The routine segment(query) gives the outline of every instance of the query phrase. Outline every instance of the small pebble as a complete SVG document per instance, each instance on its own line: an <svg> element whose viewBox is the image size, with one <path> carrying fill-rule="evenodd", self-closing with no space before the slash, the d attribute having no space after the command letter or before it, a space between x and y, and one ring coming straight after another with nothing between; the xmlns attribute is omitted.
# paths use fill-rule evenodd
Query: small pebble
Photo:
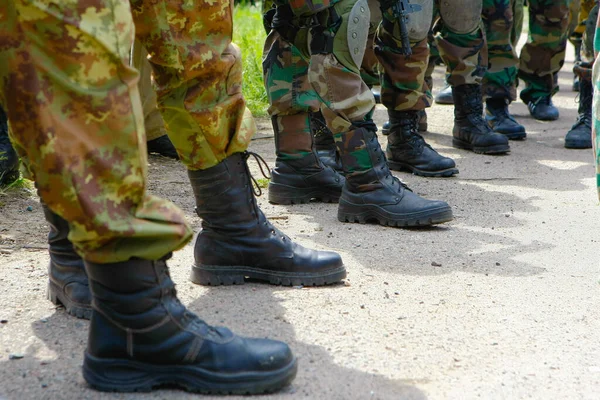
<svg viewBox="0 0 600 400"><path fill-rule="evenodd" d="M33 211L33 207L31 206L27 206L26 210L30 212Z"/></svg>
<svg viewBox="0 0 600 400"><path fill-rule="evenodd" d="M433 266L436 267L440 267L443 265L439 263L438 263L434 261L430 264Z"/></svg>
<svg viewBox="0 0 600 400"><path fill-rule="evenodd" d="M39 320L41 321L39 322L45 323L49 320L47 318L43 318Z"/></svg>
<svg viewBox="0 0 600 400"><path fill-rule="evenodd" d="M496 266L500 266L501 264L498 262L495 263Z"/></svg>
<svg viewBox="0 0 600 400"><path fill-rule="evenodd" d="M0 319L0 324L4 324L8 323L8 320L4 319L2 319L1 321Z"/></svg>
<svg viewBox="0 0 600 400"><path fill-rule="evenodd" d="M9 354L9 360L14 360L21 359L25 356L23 354L19 353L12 353L14 354Z"/></svg>

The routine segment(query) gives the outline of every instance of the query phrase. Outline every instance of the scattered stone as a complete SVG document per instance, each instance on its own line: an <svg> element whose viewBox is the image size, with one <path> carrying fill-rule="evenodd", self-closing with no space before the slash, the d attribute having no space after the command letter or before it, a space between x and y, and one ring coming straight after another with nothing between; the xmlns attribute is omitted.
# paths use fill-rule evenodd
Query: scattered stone
<svg viewBox="0 0 600 400"><path fill-rule="evenodd" d="M365 309L365 305L363 304L364 305L360 305L361 310L362 309Z"/></svg>
<svg viewBox="0 0 600 400"><path fill-rule="evenodd" d="M0 324L4 324L8 323L8 320L4 319L2 319L1 321L0 319Z"/></svg>
<svg viewBox="0 0 600 400"><path fill-rule="evenodd" d="M48 319L46 318L42 318L41 317L40 322L44 323L48 322Z"/></svg>
<svg viewBox="0 0 600 400"><path fill-rule="evenodd" d="M31 206L27 206L26 210L30 212L33 211L33 207Z"/></svg>
<svg viewBox="0 0 600 400"><path fill-rule="evenodd" d="M46 383L42 383L41 386L43 388L47 388L48 386L48 384Z"/></svg>
<svg viewBox="0 0 600 400"><path fill-rule="evenodd" d="M500 266L501 264L498 262L495 263L496 266Z"/></svg>
<svg viewBox="0 0 600 400"><path fill-rule="evenodd" d="M433 266L436 267L440 267L443 265L439 263L438 263L434 261L430 264Z"/></svg>
<svg viewBox="0 0 600 400"><path fill-rule="evenodd" d="M8 358L10 359L8 360L15 360L24 358L24 355L20 353L11 353Z"/></svg>

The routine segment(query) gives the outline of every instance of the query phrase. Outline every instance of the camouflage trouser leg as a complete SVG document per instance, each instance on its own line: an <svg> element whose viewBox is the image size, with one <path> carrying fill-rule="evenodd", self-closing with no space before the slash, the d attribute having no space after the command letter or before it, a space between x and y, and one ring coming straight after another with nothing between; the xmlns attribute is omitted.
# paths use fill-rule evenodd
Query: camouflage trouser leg
<svg viewBox="0 0 600 400"><path fill-rule="evenodd" d="M128 2L99 0L49 2L42 0L0 0L0 38L4 54L0 55L0 102L6 105L13 135L25 156L43 201L57 214L70 222L70 238L78 252L87 260L99 263L124 261L130 258L157 259L185 245L193 235L182 212L171 202L146 194L147 161L142 111L137 84L138 74L129 64L134 27Z"/></svg>
<svg viewBox="0 0 600 400"><path fill-rule="evenodd" d="M266 91L270 105L268 111L276 125L275 134L277 155L280 159L287 160L305 157L312 152L312 135L310 121L310 113L318 111L320 106L319 100L308 80L308 53L302 54L299 48L295 46L282 37L276 30L272 30L266 40L263 53L263 73ZM306 50L306 30L297 34L297 44L301 43Z"/></svg>
<svg viewBox="0 0 600 400"><path fill-rule="evenodd" d="M532 101L542 96L552 95L558 91L557 74L564 62L569 18L568 14L569 0L529 0L529 34L528 39L520 54L520 64L518 74L519 78L525 82L526 87L521 91L520 96L525 103Z"/></svg>
<svg viewBox="0 0 600 400"><path fill-rule="evenodd" d="M489 67L484 77L482 87L484 98L504 98L512 101L516 100L516 90L517 68L519 61L515 50L512 45L511 36L514 21L512 4L512 0L483 0L483 6L482 17L485 28L488 48Z"/></svg>
<svg viewBox="0 0 600 400"><path fill-rule="evenodd" d="M435 35L436 43L447 70L447 81L452 87L467 84L480 84L487 68L487 50L485 40L485 34L480 23L468 32L461 32L455 29L451 29L449 22L443 14L457 12L460 18L470 19L481 17L481 0L461 0L461 2L449 0L436 0L436 4L443 22L440 32ZM464 3L472 3L465 7Z"/></svg>
<svg viewBox="0 0 600 400"><path fill-rule="evenodd" d="M513 11L513 26L511 32L511 41L512 47L516 49L521 36L523 27L524 9L524 0L511 0L511 3ZM575 1L577 0L570 0Z"/></svg>
<svg viewBox="0 0 600 400"><path fill-rule="evenodd" d="M420 11L427 14L422 21L422 26L414 28L420 28L420 32L416 34L410 33L412 54L409 58L402 54L402 48L399 25L396 18L388 11L383 13L383 20L377 32L375 51L383 70L382 87L381 93L382 103L391 111L421 110L432 105L432 96L427 85L424 85L426 69L428 65L429 53L427 34L430 25L432 8L429 8L428 12ZM417 18L417 15L411 15L411 18Z"/></svg>
<svg viewBox="0 0 600 400"><path fill-rule="evenodd" d="M308 2L283 3L279 8L275 19L287 15L283 11L285 7L290 7L294 18L303 20L315 18L321 22L317 28L323 28L334 37L331 51L311 53L313 46L307 42L306 30L302 29L295 37L293 44L301 54L309 54L308 80L321 105L321 110L334 136L342 157L346 154L357 154L355 165L345 165L350 170L361 170L371 168L367 150L363 146L355 147L348 138L355 123L369 122L375 105L372 93L360 77L359 67L352 57L349 47L347 34L350 12L357 0L342 0L333 5ZM295 75L293 69L280 68L285 76L278 79L284 86L283 92L295 88L294 83L305 79L304 70L299 70ZM331 13L340 16L339 25L327 26L327 21ZM366 39L358 51L365 51ZM313 38L322 38L324 35L312 34ZM275 66L275 58L269 61L271 66ZM368 18L368 8L365 12L365 18ZM295 21L288 21L290 26ZM269 92L275 92L272 87Z"/></svg>
<svg viewBox="0 0 600 400"><path fill-rule="evenodd" d="M369 33L367 40L367 44L365 54L361 65L360 72L361 79L370 87L380 85L379 66L379 62L375 54L374 47L375 31Z"/></svg>
<svg viewBox="0 0 600 400"><path fill-rule="evenodd" d="M233 2L222 0L198 0L192 8L181 0L158 2L151 0L132 0L131 5L136 28L136 36L148 51L153 68L158 97L158 106L162 114L171 140L186 167L191 170L208 169L235 153L245 151L256 129L252 116L247 108L241 91L242 77L242 66L239 48L231 43Z"/></svg>
<svg viewBox="0 0 600 400"><path fill-rule="evenodd" d="M151 66L147 59L147 52L139 41L134 41L132 65L139 71L140 76L138 85L142 104L144 119L144 123L147 141L151 141L167 134L164 121L157 107L157 97L155 92L152 87L151 76Z"/></svg>

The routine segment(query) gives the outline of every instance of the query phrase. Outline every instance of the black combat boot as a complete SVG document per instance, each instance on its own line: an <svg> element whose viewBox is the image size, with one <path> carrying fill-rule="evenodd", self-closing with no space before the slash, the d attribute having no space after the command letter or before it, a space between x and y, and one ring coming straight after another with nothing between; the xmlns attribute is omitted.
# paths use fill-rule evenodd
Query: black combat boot
<svg viewBox="0 0 600 400"><path fill-rule="evenodd" d="M509 113L508 106L510 103L508 99L502 97L500 98L491 98L486 100L486 113L485 117L487 122L494 132L500 133L507 137L510 140L521 140L526 138L526 134L525 127L517 122L513 116Z"/></svg>
<svg viewBox="0 0 600 400"><path fill-rule="evenodd" d="M165 157L171 158L176 160L180 159L174 146L167 135L164 135L152 140L147 142L147 150L148 154L159 154Z"/></svg>
<svg viewBox="0 0 600 400"><path fill-rule="evenodd" d="M320 111L311 114L311 127L313 134L315 149L321 161L324 165L333 169L340 174L343 173L343 169L332 132L329 129L321 112Z"/></svg>
<svg viewBox="0 0 600 400"><path fill-rule="evenodd" d="M448 177L458 173L455 163L451 158L442 156L426 143L422 136L418 133L419 111L392 111L388 110L390 125L386 152L389 168L393 170L407 170L412 172L416 175L431 177Z"/></svg>
<svg viewBox="0 0 600 400"><path fill-rule="evenodd" d="M19 159L9 139L8 132L8 123L6 114L0 105L0 186L10 184L19 178Z"/></svg>
<svg viewBox="0 0 600 400"><path fill-rule="evenodd" d="M275 167L272 171L268 194L270 202L276 204L297 204L306 203L315 200L326 202L337 202L339 198L344 181L344 177L331 168L324 166L315 151L310 127L304 131L303 127L297 128L293 126L295 120L303 121L307 118L299 115L280 117L273 117L273 125L275 133L275 142L277 157ZM290 130L283 135L277 121L282 118L284 127ZM298 151L298 147L306 149L302 152ZM303 141L304 145L297 146ZM289 128L284 124L288 124Z"/></svg>
<svg viewBox="0 0 600 400"><path fill-rule="evenodd" d="M455 117L453 132L453 147L471 150L476 153L493 154L508 153L510 149L508 142L508 138L501 134L494 132L483 118L483 107L481 89L480 85L474 84L467 84L453 87L453 94L455 105L454 113Z"/></svg>
<svg viewBox="0 0 600 400"><path fill-rule="evenodd" d="M195 194L197 214L202 218L202 230L198 235L195 246L195 264L192 269L191 280L196 283L204 285L220 285L243 284L246 277L265 281L273 284L306 286L332 284L341 280L347 275L341 259L337 253L326 251L318 251L307 249L295 243L271 224L260 209L254 196L251 178L247 165L247 159L251 153L236 153L215 166L205 170L187 171Z"/></svg>
<svg viewBox="0 0 600 400"><path fill-rule="evenodd" d="M186 309L178 300L175 288L164 260L154 261L133 259L125 262L107 264L85 263L94 300L87 349L84 356L83 375L88 384L97 390L123 392L144 392L160 386L176 386L189 391L211 394L255 394L273 392L287 385L294 379L298 363L286 343L265 339L254 339L239 337L226 328L210 326Z"/></svg>
<svg viewBox="0 0 600 400"><path fill-rule="evenodd" d="M78 318L91 319L91 295L83 260L74 250L72 243L68 240L69 228L67 221L51 211L46 205L42 204L43 211L50 228L48 238L50 261L48 269L49 280L48 291L48 299L57 305L62 304L68 313Z"/></svg>
<svg viewBox="0 0 600 400"><path fill-rule="evenodd" d="M427 132L428 128L428 119L426 111L424 109L418 111L418 132ZM382 134L387 135L389 135L390 131L390 121L388 120L383 124L382 129Z"/></svg>
<svg viewBox="0 0 600 400"><path fill-rule="evenodd" d="M385 155L382 150L376 136L375 129L368 127L356 127L347 135L349 143L344 144L350 149L357 146L367 149L372 168L362 171L356 171L351 168L357 161L351 151L341 151L343 164L346 171L346 182L339 202L338 219L342 222L356 222L361 223L376 222L382 225L404 227L433 225L453 220L452 210L446 202L429 200L422 198L411 191L408 187L392 174L388 167Z"/></svg>
<svg viewBox="0 0 600 400"><path fill-rule="evenodd" d="M583 149L592 148L592 114L593 92L593 86L589 75L580 74L579 97L579 105L578 109L579 115L575 123L566 135L564 144L565 148L578 149Z"/></svg>

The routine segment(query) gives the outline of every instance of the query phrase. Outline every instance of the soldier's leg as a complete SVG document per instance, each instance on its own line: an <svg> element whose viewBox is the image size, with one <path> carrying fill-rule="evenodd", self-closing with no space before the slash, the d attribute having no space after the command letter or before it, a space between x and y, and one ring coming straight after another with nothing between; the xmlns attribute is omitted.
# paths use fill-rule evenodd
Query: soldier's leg
<svg viewBox="0 0 600 400"><path fill-rule="evenodd" d="M137 41L135 41L132 53L132 64L139 72L140 78L138 83L142 105L146 135L148 153L156 153L171 158L178 159L177 151L169 140L163 119L157 107L156 100L156 94L152 88L151 75L151 67L147 59L147 52L143 46Z"/></svg>
<svg viewBox="0 0 600 400"><path fill-rule="evenodd" d="M235 336L227 329L210 327L190 312L179 302L165 262L171 252L187 242L192 235L180 210L167 201L145 194L146 160L141 108L136 84L137 72L128 66L133 28L128 2L54 2L50 11L44 2L17 2L3 0L0 4L4 13L0 18L0 32L4 44L16 46L2 51L12 53L0 63L1 98L6 106L14 135L33 175L42 199L69 222L71 241L84 258L94 298L89 340L83 366L84 377L93 388L109 391L147 391L160 384L180 385L193 391L257 393L275 390L293 380L296 368L295 360L286 344L262 339L246 339ZM90 8L98 12L90 17Z"/></svg>
<svg viewBox="0 0 600 400"><path fill-rule="evenodd" d="M511 33L514 21L513 14L512 0L483 0L482 20L484 24L488 48L489 67L484 76L482 84L483 98L486 102L486 119L491 128L496 132L503 134L510 139L524 139L526 135L525 128L516 121L509 111L508 107L510 103L516 99L516 86L518 59L516 52L512 45L511 38Z"/></svg>
<svg viewBox="0 0 600 400"><path fill-rule="evenodd" d="M528 106L530 112L533 117L540 120L556 120L559 116L558 110L552 103L551 97L558 91L557 75L564 62L569 18L569 0L530 0L529 5L529 36L527 42L520 52L519 78L525 82L525 88L520 92L520 97Z"/></svg>
<svg viewBox="0 0 600 400"><path fill-rule="evenodd" d="M596 21L598 17L598 6L594 6L589 12L582 38L582 49L581 54L582 60L576 63L573 69L575 75L579 77L580 86L578 116L577 120L566 135L565 140L565 148L582 149L592 148L592 121L593 97L592 70L595 63L595 55L593 49L593 44L596 32Z"/></svg>
<svg viewBox="0 0 600 400"><path fill-rule="evenodd" d="M323 103L322 111L338 145L346 178L338 210L338 220L349 222L377 221L382 224L394 226L427 225L444 222L452 219L452 211L445 202L426 200L405 189L404 185L391 174L376 136L376 127L371 118L374 102L372 94L360 77L359 66L363 58L370 18L367 1L343 0L316 15L312 35L309 79Z"/></svg>
<svg viewBox="0 0 600 400"><path fill-rule="evenodd" d="M382 86L382 102L387 108L390 125L386 132L389 136L386 154L390 168L396 170L408 170L417 175L447 177L458 173L454 161L437 153L434 149L426 144L424 139L418 132L420 112L431 105L431 93L423 90L426 86L424 80L429 54L427 38L432 18L433 6L430 1L414 1L410 3L422 6L422 11L410 13L407 25L412 53L408 58L402 51L399 23L389 10L384 10L382 23L377 33L375 51L383 69Z"/></svg>
<svg viewBox="0 0 600 400"><path fill-rule="evenodd" d="M308 28L304 26L309 22L293 16L289 7L279 6L273 19L273 28L266 40L263 58L263 70L265 86L270 105L268 111L271 117L274 131L277 158L269 186L269 201L278 204L305 203L313 199L329 202L338 200L344 180L342 176L329 167L325 167L314 149L313 131L317 130L313 118L318 118L320 103L308 80L308 57L307 40ZM329 133L330 143L333 144L333 139Z"/></svg>
<svg viewBox="0 0 600 400"><path fill-rule="evenodd" d="M483 109L481 87L481 83L487 67L487 51L483 29L481 23L482 0L455 0L453 1L437 1L440 15L443 21L442 29L436 36L436 42L447 69L447 79L452 87L455 108L454 110L455 118L453 132L453 146L470 150L478 153L491 154L505 153L510 150L507 138L492 131L483 117Z"/></svg>
<svg viewBox="0 0 600 400"><path fill-rule="evenodd" d="M132 2L137 36L149 52L158 90L158 100L169 134L185 165L196 197L196 211L202 218L203 229L196 239L192 281L202 284L226 284L243 283L247 276L274 284L297 285L321 285L336 282L344 278L346 273L339 255L335 253L314 251L296 244L270 224L258 206L253 191L250 174L246 162L251 155L245 151L256 128L252 117L246 107L241 89L242 79L242 67L239 49L231 43L232 21L232 9L226 1L202 2L201 11L183 13L178 2L160 3L142 0ZM170 24L170 15L177 15L188 22L184 24ZM168 41L160 40L164 37L169 37Z"/></svg>

